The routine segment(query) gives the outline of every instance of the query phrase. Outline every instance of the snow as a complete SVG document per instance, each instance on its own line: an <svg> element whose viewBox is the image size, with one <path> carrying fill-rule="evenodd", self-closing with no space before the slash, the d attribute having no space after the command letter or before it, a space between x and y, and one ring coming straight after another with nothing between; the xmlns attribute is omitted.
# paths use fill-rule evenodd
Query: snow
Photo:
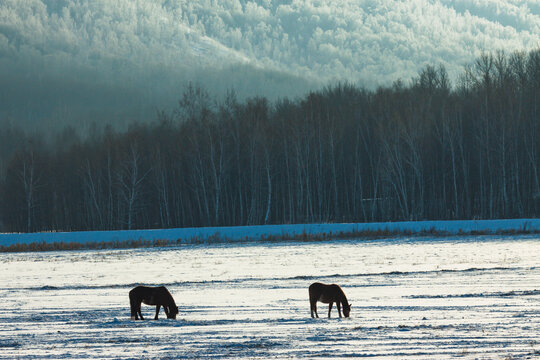
<svg viewBox="0 0 540 360"><path fill-rule="evenodd" d="M540 358L540 268L538 260L540 237L536 235L507 236L490 235L409 238L401 237L379 240L339 240L324 242L304 242L203 244L144 249L96 250L0 254L0 295L3 301L0 311L0 359L23 358L55 359L78 358L111 358L130 359L153 358L317 358L370 357L378 359L525 359ZM137 284L167 286L181 310L177 320L166 319L162 310L160 320L130 321L128 291ZM339 319L335 307L329 320L326 305L319 304L320 319L310 319L307 287L314 281L340 284L352 305L351 318ZM142 313L151 319L155 308L143 305Z"/></svg>
<svg viewBox="0 0 540 360"><path fill-rule="evenodd" d="M152 230L95 231L75 232L56 232L16 234L12 233L0 234L0 246L7 246L15 244L45 243L62 242L66 243L75 242L81 243L125 241L130 240L166 240L181 243L192 243L194 238L199 242L211 242L217 239L225 239L229 241L249 240L254 241L263 239L270 236L291 236L305 234L333 234L368 231L384 230L416 233L434 230L451 234L479 232L492 233L514 230L533 230L540 231L540 219L507 219L505 220L430 221L393 222L373 223L346 223L275 225L223 227L162 229Z"/></svg>

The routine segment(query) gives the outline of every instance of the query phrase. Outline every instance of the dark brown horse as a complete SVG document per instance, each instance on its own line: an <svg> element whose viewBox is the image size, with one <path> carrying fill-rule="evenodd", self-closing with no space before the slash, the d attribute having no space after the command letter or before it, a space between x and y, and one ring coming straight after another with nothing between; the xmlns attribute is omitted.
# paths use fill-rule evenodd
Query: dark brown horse
<svg viewBox="0 0 540 360"><path fill-rule="evenodd" d="M148 305L156 305L155 321L157 320L160 309L162 305L168 319L175 319L179 311L171 294L164 286L157 287L137 286L130 291L129 293L131 312L131 320L138 320L139 315L141 320L144 320L141 311L141 303L144 303Z"/></svg>
<svg viewBox="0 0 540 360"><path fill-rule="evenodd" d="M343 313L345 317L349 317L350 313L351 304L349 304L343 291L338 285L334 284L329 285L316 282L309 286L309 297L311 308L311 317L319 317L317 313L317 301L324 303L328 303L329 305L328 317L330 318L331 310L334 302L335 302L338 310L339 316L341 319L341 304L343 307Z"/></svg>

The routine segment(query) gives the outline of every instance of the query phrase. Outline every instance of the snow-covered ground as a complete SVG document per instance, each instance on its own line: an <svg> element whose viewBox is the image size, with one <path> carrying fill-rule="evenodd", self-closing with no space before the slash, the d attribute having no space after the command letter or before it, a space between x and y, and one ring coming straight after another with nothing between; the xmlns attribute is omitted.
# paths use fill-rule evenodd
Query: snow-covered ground
<svg viewBox="0 0 540 360"><path fill-rule="evenodd" d="M213 242L220 239L230 241L248 240L253 241L261 240L271 236L285 237L305 234L333 234L370 231L393 231L419 233L423 231L436 231L451 234L478 232L494 234L503 231L540 230L540 219L507 219L505 220L417 221L405 222L357 223L307 224L222 227L190 228L162 229L152 230L95 231L77 232L59 232L8 234L0 234L0 246L7 246L16 244L47 243L61 242L66 243L76 242L81 243L125 241L130 240L161 240L172 241L185 244L194 242Z"/></svg>
<svg viewBox="0 0 540 360"><path fill-rule="evenodd" d="M198 245L146 249L74 251L0 254L0 358L257 358L319 358L368 357L392 359L529 359L540 358L540 237L536 235L507 237L492 236L397 238L371 241L353 240L307 243L298 242ZM132 321L129 314L128 291L137 284L166 285L181 309L177 320L166 320L162 311L160 320ZM327 306L319 304L320 319L310 319L307 288L314 281L341 284L352 305L351 318L338 320L335 307L331 319L326 318ZM154 307L145 306L142 313L152 318Z"/></svg>

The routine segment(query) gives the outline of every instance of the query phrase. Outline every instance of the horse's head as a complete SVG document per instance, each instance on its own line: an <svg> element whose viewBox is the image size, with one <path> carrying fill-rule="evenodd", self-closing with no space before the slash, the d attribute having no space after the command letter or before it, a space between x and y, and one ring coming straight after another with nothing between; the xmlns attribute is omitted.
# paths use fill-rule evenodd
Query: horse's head
<svg viewBox="0 0 540 360"><path fill-rule="evenodd" d="M349 317L350 314L351 304L349 303L345 304L343 304L343 313L345 317Z"/></svg>
<svg viewBox="0 0 540 360"><path fill-rule="evenodd" d="M180 312L179 311L177 306L172 306L174 307L170 307L169 313L167 314L167 318L170 319L176 319L176 315Z"/></svg>

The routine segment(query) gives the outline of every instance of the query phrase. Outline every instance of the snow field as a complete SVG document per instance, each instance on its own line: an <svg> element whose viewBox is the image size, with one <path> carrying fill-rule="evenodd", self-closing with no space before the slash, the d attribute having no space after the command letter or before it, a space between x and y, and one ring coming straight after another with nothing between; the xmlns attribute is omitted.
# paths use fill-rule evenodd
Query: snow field
<svg viewBox="0 0 540 360"><path fill-rule="evenodd" d="M221 358L317 358L370 357L383 359L474 359L536 358L540 356L540 270L536 254L540 253L540 238L533 236L505 237L483 236L439 239L400 238L375 241L359 240L305 243L202 245L147 249L0 254L0 291L4 304L0 309L0 358ZM159 320L133 321L129 319L128 291L137 284L166 285L181 309L177 320L166 320L162 311ZM351 318L339 320L334 306L331 319L326 318L327 306L319 302L319 319L310 319L307 287L314 281L341 284L352 306ZM143 306L143 315L153 318L154 307Z"/></svg>

